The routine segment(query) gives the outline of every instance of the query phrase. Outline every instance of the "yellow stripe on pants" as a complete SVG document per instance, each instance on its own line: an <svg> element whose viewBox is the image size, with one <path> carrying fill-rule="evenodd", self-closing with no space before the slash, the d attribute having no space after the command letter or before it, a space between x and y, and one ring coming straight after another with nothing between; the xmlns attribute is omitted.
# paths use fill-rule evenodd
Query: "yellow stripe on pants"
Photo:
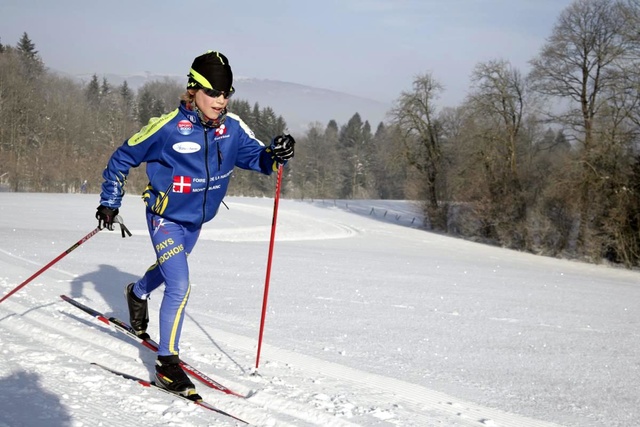
<svg viewBox="0 0 640 427"><path fill-rule="evenodd" d="M178 355L178 351L175 349L176 337L180 324L182 317L183 312L189 297L191 287L189 282L188 289L177 311L176 316L174 319L169 342L169 349L172 354Z"/></svg>

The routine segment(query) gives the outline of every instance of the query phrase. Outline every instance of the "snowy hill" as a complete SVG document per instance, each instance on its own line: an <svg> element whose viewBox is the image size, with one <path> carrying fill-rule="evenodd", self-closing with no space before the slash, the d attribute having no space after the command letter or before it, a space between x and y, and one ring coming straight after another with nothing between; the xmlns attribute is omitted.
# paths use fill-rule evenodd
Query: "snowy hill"
<svg viewBox="0 0 640 427"><path fill-rule="evenodd" d="M241 392L256 391L247 400L225 395L195 382L204 399L258 426L633 426L640 420L638 341L640 337L640 277L637 272L540 257L450 238L393 223L401 215L373 215L393 205L351 201L349 207L323 202L281 200L263 346L258 375L251 375L255 362L273 203L271 199L227 198L228 209L206 226L190 259L192 288L181 344L183 358L218 381ZM153 260L139 196L127 196L121 214L134 236L123 240L117 232L101 231L0 305L0 426L231 426L239 424L182 400L113 375L91 365L93 361L148 379L155 354L122 337L59 298L64 293L108 314L127 319L123 286L139 277ZM5 295L93 229L96 195L0 193L0 295ZM157 315L162 292L152 294L150 334L157 336ZM410 205L401 204L393 211L414 215Z"/></svg>

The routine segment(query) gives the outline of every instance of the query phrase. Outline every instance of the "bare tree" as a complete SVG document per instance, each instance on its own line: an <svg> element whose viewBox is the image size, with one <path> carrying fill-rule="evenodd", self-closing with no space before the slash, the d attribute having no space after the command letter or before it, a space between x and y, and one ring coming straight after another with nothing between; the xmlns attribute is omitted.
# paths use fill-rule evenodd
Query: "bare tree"
<svg viewBox="0 0 640 427"><path fill-rule="evenodd" d="M22 72L20 58L12 49L6 49L0 56L0 174L3 182L9 183L14 191L18 189L22 179L21 173L23 164L23 160L26 156L26 147L22 144L21 133L22 128L21 111L21 93L27 83Z"/></svg>
<svg viewBox="0 0 640 427"><path fill-rule="evenodd" d="M398 129L403 152L410 166L416 169L424 183L423 187L427 213L433 226L443 230L446 226L446 217L440 206L440 196L439 192L441 175L442 149L442 133L441 126L437 118L437 112L435 101L443 90L443 86L429 73L427 73L416 77L413 83L413 92L403 92L398 99L395 107L390 114L392 122Z"/></svg>
<svg viewBox="0 0 640 427"><path fill-rule="evenodd" d="M568 112L551 112L551 118L573 130L580 145L581 153L580 159L581 165L577 185L579 189L578 217L579 227L577 238L578 250L585 249L587 233L594 224L590 209L600 175L594 162L597 142L595 132L594 121L599 112L610 103L613 88L620 84L619 64L625 60L625 56L628 52L621 35L624 29L624 20L620 10L619 3L613 0L575 0L560 16L549 39L538 56L531 61L532 69L530 76L537 91L547 96L563 99L571 104Z"/></svg>
<svg viewBox="0 0 640 427"><path fill-rule="evenodd" d="M504 150L503 156L508 162L508 170L510 174L510 178L517 190L519 188L517 146L518 138L522 127L523 113L525 106L525 86L521 73L510 65L508 61L502 60L495 60L478 64L473 72L472 79L475 85L474 91L470 97L470 102L476 112L486 120L487 127L495 131L494 135L499 139L500 148Z"/></svg>
<svg viewBox="0 0 640 427"><path fill-rule="evenodd" d="M493 60L477 64L472 75L473 87L462 108L448 112L442 118L447 142L445 151L452 170L448 173L455 200L466 203L464 211L468 216L471 211L476 222L481 225L476 228L480 236L493 242L520 249L531 249L527 225L528 203L528 190L529 157L535 132L531 121L526 114L528 103L527 87L520 72L505 60ZM463 233L470 229L457 219L456 228ZM472 225L474 221L463 221Z"/></svg>

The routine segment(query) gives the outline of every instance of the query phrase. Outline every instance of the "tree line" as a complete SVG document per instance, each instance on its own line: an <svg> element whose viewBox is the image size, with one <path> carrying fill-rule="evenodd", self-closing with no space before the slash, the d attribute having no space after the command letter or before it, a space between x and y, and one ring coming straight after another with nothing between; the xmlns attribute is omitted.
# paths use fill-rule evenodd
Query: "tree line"
<svg viewBox="0 0 640 427"><path fill-rule="evenodd" d="M372 132L368 123L362 123L357 115L339 129L334 123L309 129L291 173L290 195L297 197L386 198L421 200L430 229L511 248L551 256L577 257L598 263L604 259L636 267L640 258L640 155L638 143L640 86L640 0L576 0L562 11L543 47L530 61L531 69L526 75L503 57L476 64L472 73L469 94L460 106L439 108L438 100L445 89L431 72L416 76L411 90L399 94L387 121Z"/></svg>
<svg viewBox="0 0 640 427"><path fill-rule="evenodd" d="M12 191L65 192L77 192L84 180L88 180L88 191L99 192L102 170L113 151L152 118L167 113L176 108L186 86L169 79L147 82L137 91L132 91L127 82L115 87L105 78L99 79L96 73L86 84L48 70L39 55L34 43L25 31L16 46L0 45L0 184ZM240 99L230 102L230 110L240 115L262 141L269 141L272 136L283 132L287 123L269 107L261 107ZM127 191L140 194L147 183L143 168L133 170L127 181ZM257 194L272 186L265 180L256 179L252 183L241 177L234 181L236 192L241 193L254 185L253 192Z"/></svg>
<svg viewBox="0 0 640 427"><path fill-rule="evenodd" d="M314 123L301 135L296 135L296 157L285 170L283 197L341 199L409 199L421 202L429 229L515 249L553 256L576 257L596 262L606 259L632 267L640 262L640 154L638 145L640 85L640 0L576 0L560 13L543 47L530 60L530 70L526 74L503 57L476 64L466 99L456 107L440 107L437 102L446 89L431 72L416 76L411 89L398 95L386 121L373 127L356 112L347 123ZM89 83L81 84L47 71L26 32L15 47L0 45L0 183L8 184L13 191L76 191L84 178L90 181L89 190L97 193L102 169L112 151L150 119L174 108L185 87L168 80L147 83L135 93L125 83L116 87L94 75ZM270 108L235 99L230 104L230 110L241 116L263 142L286 129L286 120ZM231 195L273 196L273 178L236 171L230 189ZM146 183L142 168L131 174L128 182L129 192L140 193Z"/></svg>

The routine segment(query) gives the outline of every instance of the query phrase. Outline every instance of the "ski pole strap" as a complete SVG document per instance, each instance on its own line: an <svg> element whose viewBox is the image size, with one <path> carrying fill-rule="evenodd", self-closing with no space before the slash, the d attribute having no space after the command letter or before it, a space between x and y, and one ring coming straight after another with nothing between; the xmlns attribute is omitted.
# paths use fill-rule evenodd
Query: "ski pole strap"
<svg viewBox="0 0 640 427"><path fill-rule="evenodd" d="M125 233L129 236L130 236L131 238L132 234L123 222L122 218L120 215L116 215L114 219L114 222L118 223L120 226L121 231L122 235L122 238L126 238Z"/></svg>

